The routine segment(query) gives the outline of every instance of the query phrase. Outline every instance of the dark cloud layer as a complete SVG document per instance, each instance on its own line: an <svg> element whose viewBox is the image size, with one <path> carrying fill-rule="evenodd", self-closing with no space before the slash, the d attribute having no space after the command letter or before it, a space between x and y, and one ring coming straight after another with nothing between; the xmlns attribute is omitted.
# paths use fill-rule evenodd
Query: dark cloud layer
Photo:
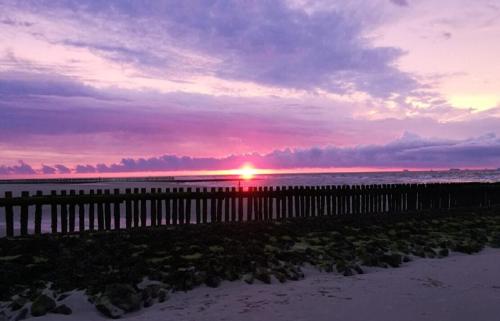
<svg viewBox="0 0 500 321"><path fill-rule="evenodd" d="M78 20L85 14L89 14L108 30L120 29L121 35L105 34L86 34L86 40L68 38L59 40L62 45L89 49L115 61L133 62L149 71L168 73L168 67L183 65L190 72L212 74L225 79L250 81L271 86L312 90L321 88L331 92L342 93L356 89L377 97L387 97L394 93L404 94L419 86L412 76L397 69L394 62L404 53L398 48L373 46L365 36L366 23L355 18L350 11L343 10L342 6L309 12L289 5L286 1L265 1L195 0L181 1L169 0L138 2L134 1L94 1L66 0L60 1L24 3L24 7L41 12L57 12L61 10L72 19ZM214 65L202 66L193 63L189 55L184 55L181 51L192 53L217 61ZM407 1L393 0L399 5L404 5Z"/></svg>
<svg viewBox="0 0 500 321"><path fill-rule="evenodd" d="M147 158L123 158L119 163L94 165L86 164L77 165L71 172L82 174L97 173L131 173L136 172L212 170L239 168L245 163L249 162L258 168L283 169L310 168L348 168L359 167L382 168L437 168L460 167L487 167L500 168L500 139L491 133L478 137L462 140L427 139L411 133L405 133L401 138L384 145L362 145L354 147L332 147L301 149L291 149L277 150L267 154L254 154L234 155L222 158L201 158L171 155ZM68 174L70 169L61 165L50 166L44 165L41 169L37 170L20 160L18 165L0 167L0 175L21 174L25 175L38 173L45 174Z"/></svg>
<svg viewBox="0 0 500 321"><path fill-rule="evenodd" d="M232 156L224 158L197 158L168 155L144 159L124 159L119 163L109 165L101 164L93 166L96 172L170 171L181 170L213 170L226 168L237 168L247 161L260 168L314 168L343 167L361 167L398 168L406 167L419 168L438 168L458 166L470 167L487 166L500 166L500 140L493 133L471 139L463 140L453 140L425 139L415 134L405 133L402 138L385 145L372 145L342 148L337 147L315 148L296 150L278 150L265 155L255 154Z"/></svg>

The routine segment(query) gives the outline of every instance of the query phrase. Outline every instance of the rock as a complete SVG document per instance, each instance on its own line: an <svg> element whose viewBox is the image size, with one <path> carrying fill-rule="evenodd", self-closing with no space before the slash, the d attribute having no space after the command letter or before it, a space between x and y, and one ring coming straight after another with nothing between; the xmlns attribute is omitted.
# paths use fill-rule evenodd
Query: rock
<svg viewBox="0 0 500 321"><path fill-rule="evenodd" d="M67 305L63 304L56 307L56 308L51 311L51 313L59 314L68 315L72 314L72 310Z"/></svg>
<svg viewBox="0 0 500 321"><path fill-rule="evenodd" d="M43 316L56 307L56 302L51 298L46 295L42 294L37 297L33 303L31 307L31 315L36 317L39 316Z"/></svg>
<svg viewBox="0 0 500 321"><path fill-rule="evenodd" d="M244 282L248 284L252 284L254 281L254 276L250 273L248 273L244 275L243 278L242 278Z"/></svg>
<svg viewBox="0 0 500 321"><path fill-rule="evenodd" d="M358 265L354 265L353 268L356 272L356 273L361 274L365 273L364 272L360 266Z"/></svg>
<svg viewBox="0 0 500 321"><path fill-rule="evenodd" d="M403 257L402 261L406 263L411 261L411 258L407 256L403 256Z"/></svg>
<svg viewBox="0 0 500 321"><path fill-rule="evenodd" d="M9 305L9 306L12 311L16 311L22 308L28 301L26 298L17 295L15 296L14 296L12 301Z"/></svg>
<svg viewBox="0 0 500 321"><path fill-rule="evenodd" d="M18 321L26 319L28 316L28 310L29 309L25 308L20 311L19 312L16 316L16 317L11 320L15 321Z"/></svg>
<svg viewBox="0 0 500 321"><path fill-rule="evenodd" d="M449 250L446 248L442 248L444 249L440 249L438 253L439 256L442 257L447 257L449 254Z"/></svg>
<svg viewBox="0 0 500 321"><path fill-rule="evenodd" d="M58 300L58 302L63 300L67 298L69 295L68 293L64 293L60 295L59 295L56 300L57 302Z"/></svg>
<svg viewBox="0 0 500 321"><path fill-rule="evenodd" d="M274 275L280 283L282 283L286 282L287 278L285 274L277 271L276 272L275 270Z"/></svg>
<svg viewBox="0 0 500 321"><path fill-rule="evenodd" d="M267 270L263 268L257 268L254 276L255 278L256 279L267 284L269 284L271 283L271 279L269 274Z"/></svg>
<svg viewBox="0 0 500 321"><path fill-rule="evenodd" d="M343 275L346 276L352 276L353 274L353 273L350 267L346 267L343 272Z"/></svg>
<svg viewBox="0 0 500 321"><path fill-rule="evenodd" d="M127 284L112 284L107 286L103 294L97 299L95 304L97 309L102 313L111 318L120 318L124 313L139 310L141 306L141 297L133 287Z"/></svg>
<svg viewBox="0 0 500 321"><path fill-rule="evenodd" d="M205 284L209 287L215 288L219 286L221 281L219 277L214 275L208 275L206 279Z"/></svg>
<svg viewBox="0 0 500 321"><path fill-rule="evenodd" d="M387 255L383 255L381 259L383 259L381 260L389 265L389 266L394 267L399 267L402 261L402 257L401 255L396 253L394 253Z"/></svg>
<svg viewBox="0 0 500 321"><path fill-rule="evenodd" d="M158 293L158 302L161 302L159 303L165 302L168 298L168 294L166 290L164 289L160 289Z"/></svg>
<svg viewBox="0 0 500 321"><path fill-rule="evenodd" d="M125 314L125 311L113 305L108 297L102 296L96 300L95 305L98 311L99 311L106 316L110 318L116 319L119 318Z"/></svg>

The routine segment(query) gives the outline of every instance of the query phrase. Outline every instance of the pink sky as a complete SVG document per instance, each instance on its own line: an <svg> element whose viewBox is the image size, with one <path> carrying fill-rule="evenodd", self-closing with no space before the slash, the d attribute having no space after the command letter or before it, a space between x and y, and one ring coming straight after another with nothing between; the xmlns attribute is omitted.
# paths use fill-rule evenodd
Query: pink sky
<svg viewBox="0 0 500 321"><path fill-rule="evenodd" d="M250 161L260 168L290 170L332 169L337 170L423 168L500 168L500 72L500 5L494 0L446 0L296 1L152 1L147 5L121 1L78 1L24 2L5 0L0 3L0 177L103 173L176 172L235 169Z"/></svg>

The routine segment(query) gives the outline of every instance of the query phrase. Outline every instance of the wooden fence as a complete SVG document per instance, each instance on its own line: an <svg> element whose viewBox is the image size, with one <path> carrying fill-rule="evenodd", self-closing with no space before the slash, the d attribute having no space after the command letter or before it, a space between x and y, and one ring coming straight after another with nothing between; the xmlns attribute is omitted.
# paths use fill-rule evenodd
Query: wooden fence
<svg viewBox="0 0 500 321"><path fill-rule="evenodd" d="M273 220L301 217L332 215L346 215L417 212L424 210L443 210L475 207L479 208L500 205L500 183L452 183L448 184L412 184L345 186L309 186L251 187L245 190L233 188L195 188L176 188L126 189L123 194L119 189L109 190L71 191L52 192L46 196L39 190L34 196L27 192L22 192L20 197L13 197L11 192L6 192L4 198L0 198L0 208L4 210L4 220L5 232L1 235L8 236L48 233L69 233L98 230L129 229L149 226ZM42 221L47 223L48 228L42 228Z"/></svg>

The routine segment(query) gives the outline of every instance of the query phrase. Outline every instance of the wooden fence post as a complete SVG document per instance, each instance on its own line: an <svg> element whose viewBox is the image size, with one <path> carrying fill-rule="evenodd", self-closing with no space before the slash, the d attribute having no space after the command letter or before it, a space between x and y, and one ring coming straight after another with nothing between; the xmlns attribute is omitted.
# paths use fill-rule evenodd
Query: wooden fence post
<svg viewBox="0 0 500 321"><path fill-rule="evenodd" d="M187 193L185 209L185 224L191 224L191 204L192 200L191 198L192 192L192 188L188 187L187 189Z"/></svg>
<svg viewBox="0 0 500 321"><path fill-rule="evenodd" d="M202 203L203 207L202 218L203 223L207 223L208 221L208 207L207 192L207 188L203 188L203 196Z"/></svg>
<svg viewBox="0 0 500 321"><path fill-rule="evenodd" d="M243 221L243 188L241 187L239 187L238 192L238 221L241 222Z"/></svg>
<svg viewBox="0 0 500 321"><path fill-rule="evenodd" d="M36 235L40 235L41 233L42 213L42 204L37 202L35 206L35 227L34 231ZM36 194L37 197L41 197L43 196L43 192L41 191L37 191Z"/></svg>
<svg viewBox="0 0 500 321"><path fill-rule="evenodd" d="M232 198L230 192L230 188L228 187L225 188L224 205L224 222L226 223L230 221L230 220L233 221L236 219L230 217L230 199Z"/></svg>
<svg viewBox="0 0 500 321"><path fill-rule="evenodd" d="M201 222L201 213L202 211L201 206L200 189L201 188L196 188L196 193L197 195L195 203L196 201L196 224L200 224Z"/></svg>
<svg viewBox="0 0 500 321"><path fill-rule="evenodd" d="M97 189L97 195L98 199L97 206L97 219L98 231L103 231L104 229L104 202L102 196L102 191L101 189Z"/></svg>
<svg viewBox="0 0 500 321"><path fill-rule="evenodd" d="M147 192L146 188L141 188L140 191L140 223L141 227L146 227L147 225L147 201L148 199Z"/></svg>
<svg viewBox="0 0 500 321"><path fill-rule="evenodd" d="M116 198L114 202L113 210L114 222L114 228L115 230L119 230L121 227L121 212L120 208L121 202L118 198L120 194L120 190L118 189L114 189L114 195Z"/></svg>
<svg viewBox="0 0 500 321"><path fill-rule="evenodd" d="M83 232L85 229L85 203L82 201L81 200L78 204L79 208L79 232ZM84 190L80 190L79 193L80 197L83 197L85 193Z"/></svg>
<svg viewBox="0 0 500 321"><path fill-rule="evenodd" d="M28 215L29 207L28 203L24 203L21 205L21 209L20 226L21 224L20 232L22 236L24 236L28 234ZM22 198L26 201L28 201L29 197L29 192L24 190L21 194Z"/></svg>
<svg viewBox="0 0 500 321"><path fill-rule="evenodd" d="M170 225L171 223L171 207L170 202L171 204L171 197L168 195L172 195L170 193L170 188L166 188L165 192L167 196L165 198L165 221L166 225Z"/></svg>
<svg viewBox="0 0 500 321"><path fill-rule="evenodd" d="M150 191L151 196L150 205L150 225L152 226L156 226L157 224L156 220L157 212L157 207L156 192L156 188L151 188Z"/></svg>
<svg viewBox="0 0 500 321"><path fill-rule="evenodd" d="M58 216L57 218L58 213L57 208L57 203L53 201L52 201L50 205L51 207L51 232L55 234L56 232L57 234ZM51 191L51 196L55 197L57 194L58 193L54 190Z"/></svg>
<svg viewBox="0 0 500 321"><path fill-rule="evenodd" d="M76 206L76 201L73 199L72 198L69 202L69 232L73 233L75 230L75 226ZM74 190L70 190L70 197L75 198L76 194L76 191Z"/></svg>
<svg viewBox="0 0 500 321"><path fill-rule="evenodd" d="M252 221L253 219L253 187L248 187L247 194L248 192L247 203L247 215L246 220L248 221Z"/></svg>
<svg viewBox="0 0 500 321"><path fill-rule="evenodd" d="M132 227L132 204L131 195L132 191L131 188L126 188L125 191L126 195L125 208L126 218L125 216L126 229L131 229Z"/></svg>
<svg viewBox="0 0 500 321"><path fill-rule="evenodd" d="M177 188L173 188L172 207L172 225L177 225L178 221L178 197Z"/></svg>
<svg viewBox="0 0 500 321"><path fill-rule="evenodd" d="M105 229L107 230L111 230L111 203L109 198L111 194L109 189L105 189L104 193L105 195L105 215L104 219Z"/></svg>

